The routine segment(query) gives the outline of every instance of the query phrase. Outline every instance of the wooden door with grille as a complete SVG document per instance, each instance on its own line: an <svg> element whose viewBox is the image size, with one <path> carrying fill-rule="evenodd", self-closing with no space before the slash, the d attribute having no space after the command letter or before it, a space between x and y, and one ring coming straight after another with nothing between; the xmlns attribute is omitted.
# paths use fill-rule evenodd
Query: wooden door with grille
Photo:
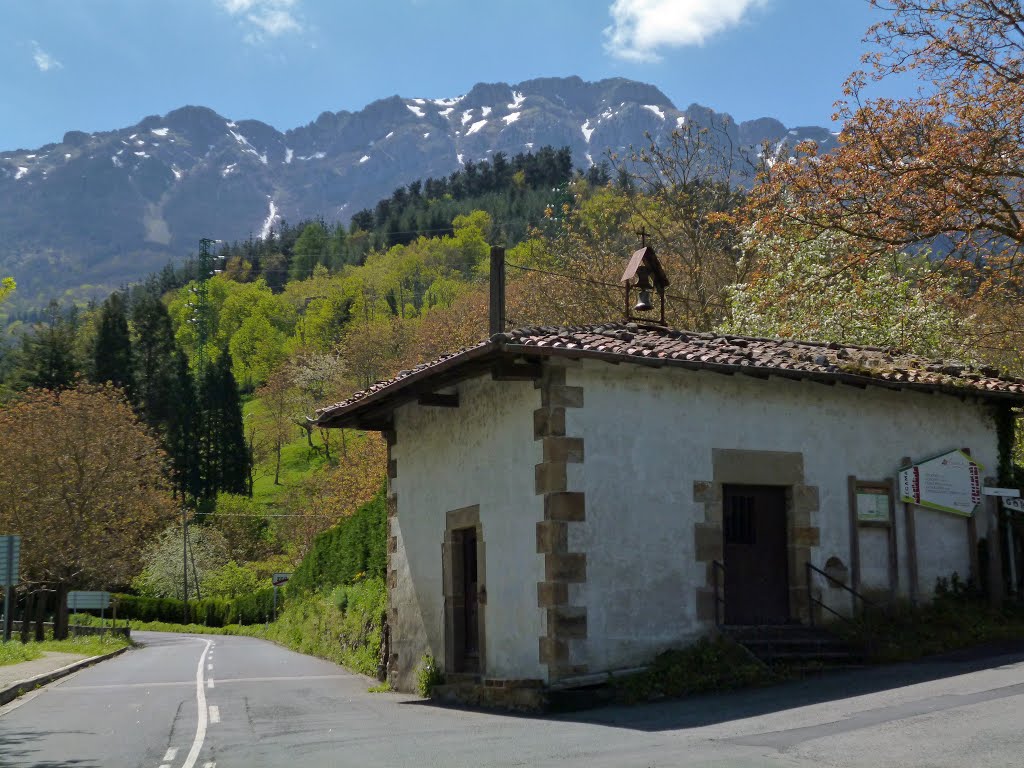
<svg viewBox="0 0 1024 768"><path fill-rule="evenodd" d="M786 503L785 487L726 485L723 489L723 507L725 624L736 625L780 624L790 621L789 606Z"/></svg>

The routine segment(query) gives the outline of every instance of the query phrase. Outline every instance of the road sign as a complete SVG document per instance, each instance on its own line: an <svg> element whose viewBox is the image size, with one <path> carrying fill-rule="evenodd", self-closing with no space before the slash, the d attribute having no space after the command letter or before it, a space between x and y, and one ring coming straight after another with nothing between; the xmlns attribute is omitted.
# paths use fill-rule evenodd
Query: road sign
<svg viewBox="0 0 1024 768"><path fill-rule="evenodd" d="M1020 512L1024 512L1024 498L1002 498L1002 504L1003 508L1010 511Z"/></svg>
<svg viewBox="0 0 1024 768"><path fill-rule="evenodd" d="M84 610L105 610L110 606L111 598L111 593L104 591L69 591L67 595L67 606L71 611Z"/></svg>
<svg viewBox="0 0 1024 768"><path fill-rule="evenodd" d="M17 586L19 582L18 578L21 540L21 535L5 535L0 537L0 587Z"/></svg>
<svg viewBox="0 0 1024 768"><path fill-rule="evenodd" d="M282 586L288 582L292 574L293 573L274 573L272 577L272 584L274 587L278 587Z"/></svg>
<svg viewBox="0 0 1024 768"><path fill-rule="evenodd" d="M1015 498L1020 497L1021 494L1019 489L1013 488L985 487L982 490L982 494L986 496L993 496L1007 498Z"/></svg>
<svg viewBox="0 0 1024 768"><path fill-rule="evenodd" d="M932 458L900 472L899 477L902 501L967 517L972 516L982 497L980 475L983 466L962 451L956 450Z"/></svg>

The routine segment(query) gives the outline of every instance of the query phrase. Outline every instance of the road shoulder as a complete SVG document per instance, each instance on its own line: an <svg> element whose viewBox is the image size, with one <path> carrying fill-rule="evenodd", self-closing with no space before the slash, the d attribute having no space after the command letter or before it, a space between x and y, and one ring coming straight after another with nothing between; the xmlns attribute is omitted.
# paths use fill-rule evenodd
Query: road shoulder
<svg viewBox="0 0 1024 768"><path fill-rule="evenodd" d="M43 658L0 667L0 708L23 694L39 688L84 668L121 654L131 646L127 646L103 655L89 657L84 655L53 652L46 652Z"/></svg>

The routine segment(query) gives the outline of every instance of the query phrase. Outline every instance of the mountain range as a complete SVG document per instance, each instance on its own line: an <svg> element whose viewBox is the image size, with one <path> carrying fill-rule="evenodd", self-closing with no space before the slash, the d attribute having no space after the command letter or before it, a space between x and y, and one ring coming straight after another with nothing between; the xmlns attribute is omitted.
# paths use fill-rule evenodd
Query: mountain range
<svg viewBox="0 0 1024 768"><path fill-rule="evenodd" d="M645 143L645 132L660 143L685 122L723 126L735 151L754 150L769 141L777 156L803 139L814 139L826 151L836 140L829 130L819 127L789 128L771 117L737 123L729 115L695 104L680 110L655 86L625 79L590 82L572 77L535 79L515 84L476 84L467 94L448 98L388 97L357 111L324 112L311 124L281 132L260 121L227 118L204 106L186 106L162 116L150 116L127 128L93 133L69 130L60 142L33 149L0 151L0 275L13 274L19 285L19 303L42 300L69 290L76 294L103 293L194 252L201 237L231 240L267 235L276 223L320 216L329 222L343 221L413 180L449 175L468 161L486 160L498 151L513 155L547 145L571 148L575 164L583 170L607 156Z"/></svg>

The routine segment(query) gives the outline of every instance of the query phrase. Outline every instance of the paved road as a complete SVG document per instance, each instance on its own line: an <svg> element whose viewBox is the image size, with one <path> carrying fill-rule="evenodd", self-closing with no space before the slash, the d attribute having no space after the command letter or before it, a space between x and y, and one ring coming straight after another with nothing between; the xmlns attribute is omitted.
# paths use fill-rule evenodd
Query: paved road
<svg viewBox="0 0 1024 768"><path fill-rule="evenodd" d="M627 766L698 766L702 768L809 768L813 766L868 766L1004 767L1024 765L1024 653L981 660L963 658L821 678L757 691L543 718L462 711L434 706L407 695L366 693L370 681L326 662L295 654L256 639L137 633L143 647L69 677L0 710L0 766L9 767L229 768L358 766L364 768L563 765L596 768Z"/></svg>

